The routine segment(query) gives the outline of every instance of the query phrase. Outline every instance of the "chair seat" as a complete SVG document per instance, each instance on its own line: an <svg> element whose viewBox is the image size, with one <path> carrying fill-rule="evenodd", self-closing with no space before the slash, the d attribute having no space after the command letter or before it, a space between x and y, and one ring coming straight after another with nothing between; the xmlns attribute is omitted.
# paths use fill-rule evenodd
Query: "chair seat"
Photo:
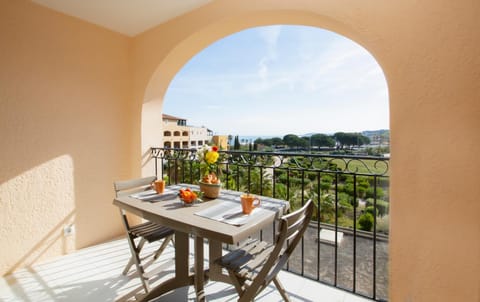
<svg viewBox="0 0 480 302"><path fill-rule="evenodd" d="M131 227L129 231L134 237L142 237L150 243L161 239L174 234L173 230L167 227L150 222L146 222L141 224Z"/></svg>
<svg viewBox="0 0 480 302"><path fill-rule="evenodd" d="M239 277L243 279L253 280L267 261L275 246L268 242L256 240L251 240L244 245L226 255L219 259L219 264L235 273Z"/></svg>
<svg viewBox="0 0 480 302"><path fill-rule="evenodd" d="M309 199L302 207L294 212L281 217L277 235L274 243L269 243L264 241L254 240L248 242L244 245L218 259L217 263L228 271L229 276L239 296L238 302L250 302L273 281L284 301L289 302L290 300L286 291L277 276L278 273L287 262L293 251L302 238L308 226L312 216L314 203Z"/></svg>

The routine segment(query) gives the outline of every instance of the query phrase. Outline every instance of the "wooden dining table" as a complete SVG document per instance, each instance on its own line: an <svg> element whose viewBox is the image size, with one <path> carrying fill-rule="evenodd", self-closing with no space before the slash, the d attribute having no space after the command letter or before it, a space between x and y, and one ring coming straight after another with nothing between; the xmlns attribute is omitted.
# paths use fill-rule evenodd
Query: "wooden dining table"
<svg viewBox="0 0 480 302"><path fill-rule="evenodd" d="M173 277L162 282L143 297L142 301L148 301L174 289L186 286L194 285L198 301L205 301L204 283L208 280L231 283L228 274L223 273L221 267L214 262L222 256L222 243L235 244L246 239L260 230L272 224L274 220L282 216L289 208L289 202L282 200L259 196L262 204L249 215L242 214L240 199L241 192L222 189L220 196L214 199L206 199L201 202L196 202L188 207L181 201L176 193L181 189L199 190L198 186L186 184L167 186L164 194L154 195L144 198L139 194L126 195L115 198L113 204L144 219L169 227L175 231L175 272ZM190 273L189 256L189 236L193 237L194 243L194 270ZM204 239L208 239L209 249L209 269L204 269Z"/></svg>

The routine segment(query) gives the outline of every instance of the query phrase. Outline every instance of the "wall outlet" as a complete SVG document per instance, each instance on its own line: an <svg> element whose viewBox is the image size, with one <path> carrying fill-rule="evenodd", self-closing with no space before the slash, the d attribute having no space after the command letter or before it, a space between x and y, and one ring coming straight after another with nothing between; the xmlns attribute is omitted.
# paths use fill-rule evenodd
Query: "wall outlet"
<svg viewBox="0 0 480 302"><path fill-rule="evenodd" d="M64 226L63 233L64 231L64 236L69 236L74 234L75 232L75 227L72 223L71 225L68 225Z"/></svg>

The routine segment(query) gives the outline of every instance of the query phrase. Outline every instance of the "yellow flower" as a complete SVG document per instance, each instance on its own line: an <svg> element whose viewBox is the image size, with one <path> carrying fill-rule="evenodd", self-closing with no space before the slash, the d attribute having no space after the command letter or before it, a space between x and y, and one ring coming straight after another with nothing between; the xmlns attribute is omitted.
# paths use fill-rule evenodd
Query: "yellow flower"
<svg viewBox="0 0 480 302"><path fill-rule="evenodd" d="M214 151L207 151L205 155L205 160L208 164L212 164L216 162L219 156L219 153Z"/></svg>

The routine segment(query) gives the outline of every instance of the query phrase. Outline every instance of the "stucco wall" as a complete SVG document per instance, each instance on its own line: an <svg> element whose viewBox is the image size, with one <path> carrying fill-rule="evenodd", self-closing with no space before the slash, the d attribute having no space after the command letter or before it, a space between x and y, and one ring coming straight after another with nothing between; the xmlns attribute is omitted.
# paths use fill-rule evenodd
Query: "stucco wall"
<svg viewBox="0 0 480 302"><path fill-rule="evenodd" d="M117 212L111 206L112 180L151 172L150 168L142 163L149 146L160 144L161 114L164 94L172 78L187 60L215 40L248 27L272 24L302 24L322 27L344 35L363 45L375 56L385 73L389 87L391 118L391 230L390 301L478 301L480 297L480 201L480 178L476 173L479 167L480 91L479 20L480 2L475 0L336 1L330 0L315 1L241 0L217 1L131 39L34 5L27 1L0 0L0 127L2 142L0 150L0 238L5 247L0 250L0 273L4 273L47 256L56 255L110 238L122 232ZM76 223L76 237L62 237L63 224Z"/></svg>
<svg viewBox="0 0 480 302"><path fill-rule="evenodd" d="M75 19L51 11L27 1L1 1L0 2L0 226L0 276L19 267L108 239L123 233L118 212L112 205L113 191L112 180L131 176L131 134L129 105L131 88L129 59L130 39ZM72 223L76 226L76 234L68 237L63 237L63 227Z"/></svg>
<svg viewBox="0 0 480 302"><path fill-rule="evenodd" d="M135 38L132 61L134 69L134 99L145 106L161 108L164 94L172 78L187 60L215 40L248 27L271 24L300 24L322 27L344 35L361 44L373 54L383 69L389 86L391 130L391 196L390 301L480 301L480 202L479 177L476 172L480 166L480 137L478 133L480 126L480 57L478 53L480 42L479 1L448 1L444 0L416 1L321 1L233 0L229 1L216 1L194 12L151 30ZM142 137L136 138L140 148L145 151L156 130L154 125L138 120L142 127Z"/></svg>

